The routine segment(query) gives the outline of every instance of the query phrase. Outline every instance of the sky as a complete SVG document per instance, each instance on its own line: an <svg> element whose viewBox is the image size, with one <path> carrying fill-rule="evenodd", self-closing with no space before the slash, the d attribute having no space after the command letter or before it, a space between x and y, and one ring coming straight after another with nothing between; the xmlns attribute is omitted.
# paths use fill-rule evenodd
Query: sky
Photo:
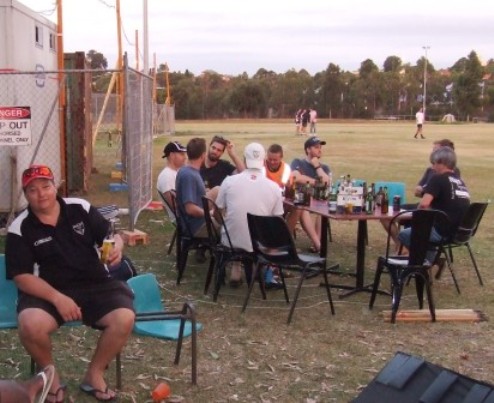
<svg viewBox="0 0 494 403"><path fill-rule="evenodd" d="M234 0L148 0L149 65L167 63L171 71L189 71L197 75L206 70L213 70L218 73L236 75L246 72L250 77L262 68L281 74L291 69L305 69L312 75L325 70L331 62L348 71L357 71L364 60L371 59L381 69L387 56L399 56L403 62L413 64L427 53L428 61L437 69L450 67L458 60L475 50L483 63L494 57L494 7L489 0L471 0L467 2L427 0L404 1L376 0L314 0L305 2L290 0L252 0L243 2ZM115 66L118 47L116 16L116 0L63 0L64 52L97 50L108 59L110 69ZM122 31L122 49L127 52L131 66L136 67L135 34L138 30L140 69L143 65L144 12L143 0L120 0ZM51 20L56 21L55 0L17 0Z"/></svg>

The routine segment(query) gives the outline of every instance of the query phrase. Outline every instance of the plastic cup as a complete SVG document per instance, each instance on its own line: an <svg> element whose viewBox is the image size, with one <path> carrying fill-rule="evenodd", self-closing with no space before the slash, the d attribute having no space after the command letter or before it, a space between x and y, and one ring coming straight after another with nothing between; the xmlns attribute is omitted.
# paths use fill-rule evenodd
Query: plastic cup
<svg viewBox="0 0 494 403"><path fill-rule="evenodd" d="M170 386L165 382L160 382L152 392L151 395L154 402L159 402L166 399L170 396L171 392Z"/></svg>

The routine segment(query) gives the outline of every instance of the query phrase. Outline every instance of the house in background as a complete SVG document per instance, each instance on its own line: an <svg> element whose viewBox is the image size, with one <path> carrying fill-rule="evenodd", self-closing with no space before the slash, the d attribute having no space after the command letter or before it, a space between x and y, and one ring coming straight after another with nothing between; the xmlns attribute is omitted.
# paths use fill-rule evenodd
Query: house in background
<svg viewBox="0 0 494 403"><path fill-rule="evenodd" d="M6 118L7 114L0 114L0 139L6 140L0 142L0 212L17 212L26 205L21 189L20 180L22 172L31 163L43 163L51 166L57 178L61 178L61 146L59 126L59 76L55 73L49 73L57 70L57 25L16 0L0 0L0 105L4 111L20 107L31 112L22 122Z"/></svg>

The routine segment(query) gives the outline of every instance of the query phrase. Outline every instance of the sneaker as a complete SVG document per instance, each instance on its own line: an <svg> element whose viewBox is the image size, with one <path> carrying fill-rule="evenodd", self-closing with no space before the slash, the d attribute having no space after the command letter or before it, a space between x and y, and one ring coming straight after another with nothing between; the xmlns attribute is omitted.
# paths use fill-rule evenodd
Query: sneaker
<svg viewBox="0 0 494 403"><path fill-rule="evenodd" d="M278 280L274 278L272 278L271 281L265 283L265 288L268 290L276 290L283 289L283 283Z"/></svg>

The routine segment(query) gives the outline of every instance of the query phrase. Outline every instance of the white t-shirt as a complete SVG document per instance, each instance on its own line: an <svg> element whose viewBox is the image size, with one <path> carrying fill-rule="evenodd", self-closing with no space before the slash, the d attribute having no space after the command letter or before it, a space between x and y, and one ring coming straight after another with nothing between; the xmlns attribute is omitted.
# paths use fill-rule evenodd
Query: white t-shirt
<svg viewBox="0 0 494 403"><path fill-rule="evenodd" d="M160 173L157 179L157 190L164 194L165 193L171 190L175 190L175 184L177 173L177 171L167 166ZM168 214L173 223L175 220L175 215L171 212L166 204L163 203Z"/></svg>
<svg viewBox="0 0 494 403"><path fill-rule="evenodd" d="M282 196L278 185L264 176L261 170L253 169L247 169L240 173L227 177L221 184L216 203L219 208L226 209L225 224L228 230L233 246L249 251L253 251L247 221L247 213L259 215L274 215L279 216L283 215L283 207ZM223 234L222 242L227 245L228 241Z"/></svg>
<svg viewBox="0 0 494 403"><path fill-rule="evenodd" d="M424 113L420 111L416 113L416 123L419 124L423 124L424 120Z"/></svg>

